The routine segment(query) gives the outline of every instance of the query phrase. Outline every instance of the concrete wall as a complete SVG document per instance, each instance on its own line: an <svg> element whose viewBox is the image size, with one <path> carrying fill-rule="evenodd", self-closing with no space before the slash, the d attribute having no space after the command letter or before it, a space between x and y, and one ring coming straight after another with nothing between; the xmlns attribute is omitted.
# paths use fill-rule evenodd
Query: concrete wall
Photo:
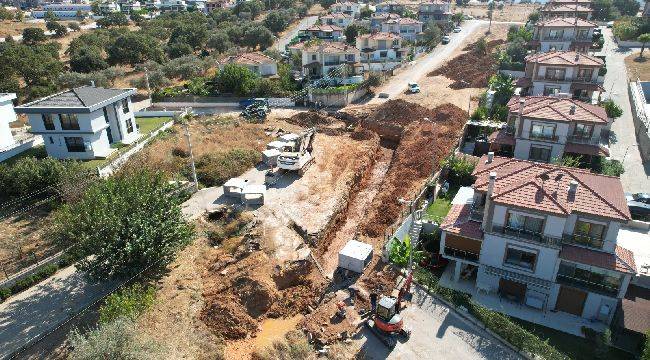
<svg viewBox="0 0 650 360"><path fill-rule="evenodd" d="M342 107L347 105L357 100L362 97L368 93L368 87L363 87L363 88L348 92L347 95L345 92L333 94L313 94L311 97L313 102L320 102L323 106L327 106Z"/></svg>
<svg viewBox="0 0 650 360"><path fill-rule="evenodd" d="M650 160L650 132L648 120L648 115L645 110L645 99L640 84L634 82L630 82L628 88L629 95L637 142L639 150L644 161Z"/></svg>
<svg viewBox="0 0 650 360"><path fill-rule="evenodd" d="M0 163L19 154L35 146L43 144L42 136L36 136L28 140L20 143L16 143L11 147L7 148L6 147L4 151L0 151Z"/></svg>

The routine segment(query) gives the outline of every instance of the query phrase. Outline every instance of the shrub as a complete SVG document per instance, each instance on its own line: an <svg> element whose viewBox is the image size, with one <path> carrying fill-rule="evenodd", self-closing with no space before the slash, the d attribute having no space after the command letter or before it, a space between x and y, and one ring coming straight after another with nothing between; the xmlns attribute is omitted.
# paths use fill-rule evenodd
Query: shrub
<svg viewBox="0 0 650 360"><path fill-rule="evenodd" d="M0 300L3 301L7 298L18 293L25 290L51 276L59 269L59 266L55 264L51 264L43 267L33 274L17 281L9 288L6 287L0 288Z"/></svg>
<svg viewBox="0 0 650 360"><path fill-rule="evenodd" d="M613 118L617 118L623 115L623 110L617 104L612 101L614 100L608 100L604 102L603 101L603 106L605 109L608 117Z"/></svg>
<svg viewBox="0 0 650 360"><path fill-rule="evenodd" d="M650 330L645 336L645 344L641 355L641 359L644 360L650 360Z"/></svg>
<svg viewBox="0 0 650 360"><path fill-rule="evenodd" d="M198 180L205 186L220 186L230 178L240 175L250 168L255 165L261 160L261 156L258 151L246 149L233 149L227 152L212 154L207 154L200 157L196 163L196 168Z"/></svg>
<svg viewBox="0 0 650 360"><path fill-rule="evenodd" d="M451 154L441 162L441 166L449 169L447 180L451 187L470 186L473 182L472 173L477 163L463 156L458 156L455 154Z"/></svg>
<svg viewBox="0 0 650 360"><path fill-rule="evenodd" d="M393 237L392 244L390 250L389 257L390 261L400 267L404 267L408 265L410 255L413 250L413 260L416 264L423 258L424 254L422 251L412 249L412 245L411 240L409 235L406 235L403 241Z"/></svg>
<svg viewBox="0 0 650 360"><path fill-rule="evenodd" d="M127 318L134 319L142 313L152 305L155 299L155 289L151 286L144 287L137 283L112 294L107 297L104 305L100 307L99 311L100 315L99 323L107 323L112 322L119 318Z"/></svg>

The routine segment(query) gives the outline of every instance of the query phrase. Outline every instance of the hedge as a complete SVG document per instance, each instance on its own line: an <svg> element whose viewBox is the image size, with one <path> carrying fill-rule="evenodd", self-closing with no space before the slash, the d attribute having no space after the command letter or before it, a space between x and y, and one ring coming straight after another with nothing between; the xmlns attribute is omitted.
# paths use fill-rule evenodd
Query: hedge
<svg viewBox="0 0 650 360"><path fill-rule="evenodd" d="M418 267L414 272L414 277L418 283L445 300L453 304L458 307L462 306L467 309L469 313L475 317L485 325L485 327L497 334L506 341L519 350L533 355L540 358L552 360L559 359L569 359L563 354L546 342L521 327L502 314L488 309L472 301L469 295L455 290L443 287L438 284L438 278L428 271Z"/></svg>

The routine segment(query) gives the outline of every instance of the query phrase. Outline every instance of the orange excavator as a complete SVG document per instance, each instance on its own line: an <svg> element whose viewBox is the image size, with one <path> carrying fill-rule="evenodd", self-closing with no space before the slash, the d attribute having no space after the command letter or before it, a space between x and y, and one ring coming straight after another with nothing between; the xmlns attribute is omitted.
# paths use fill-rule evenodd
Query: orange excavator
<svg viewBox="0 0 650 360"><path fill-rule="evenodd" d="M410 336L410 330L405 329L403 320L398 310L401 305L402 297L409 292L412 278L410 273L405 283L401 288L399 292L398 298L382 295L380 299L377 303L373 313L366 322L366 326L388 347L392 350L396 345L399 337L407 341Z"/></svg>

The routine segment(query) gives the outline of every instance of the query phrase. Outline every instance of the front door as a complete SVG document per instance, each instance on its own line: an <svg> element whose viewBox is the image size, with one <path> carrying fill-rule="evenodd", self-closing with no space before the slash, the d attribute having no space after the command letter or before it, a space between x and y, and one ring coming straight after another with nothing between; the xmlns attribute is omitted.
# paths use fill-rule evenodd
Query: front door
<svg viewBox="0 0 650 360"><path fill-rule="evenodd" d="M569 313L578 316L582 316L585 301L587 297L587 293L583 291L569 287L561 286L558 297L556 303L555 310Z"/></svg>
<svg viewBox="0 0 650 360"><path fill-rule="evenodd" d="M499 282L499 294L505 298L512 301L519 302L524 302L527 286L526 284L513 281L501 278Z"/></svg>

